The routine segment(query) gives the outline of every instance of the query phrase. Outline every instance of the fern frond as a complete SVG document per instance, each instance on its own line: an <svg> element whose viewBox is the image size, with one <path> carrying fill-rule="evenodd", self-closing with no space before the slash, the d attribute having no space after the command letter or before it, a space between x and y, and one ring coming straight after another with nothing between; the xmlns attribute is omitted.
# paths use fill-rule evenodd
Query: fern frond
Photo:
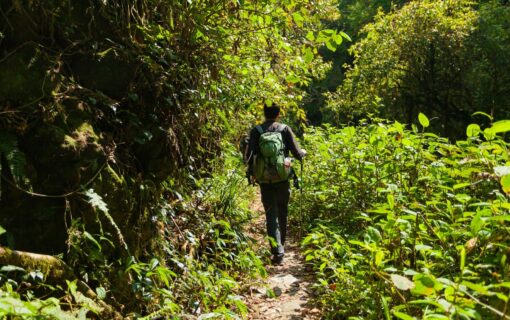
<svg viewBox="0 0 510 320"><path fill-rule="evenodd" d="M119 227L113 218L109 213L107 205L99 194L98 194L92 189L85 191L84 193L87 198L87 202L93 207L103 213L112 226L115 230L119 241L126 251L126 252L130 252L128 246L124 239L123 235Z"/></svg>

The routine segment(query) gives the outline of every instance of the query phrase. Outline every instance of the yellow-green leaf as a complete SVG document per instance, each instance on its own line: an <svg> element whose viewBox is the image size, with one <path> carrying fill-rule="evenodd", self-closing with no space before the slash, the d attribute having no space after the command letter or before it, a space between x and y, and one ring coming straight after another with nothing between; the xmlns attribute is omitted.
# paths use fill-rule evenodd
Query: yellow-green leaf
<svg viewBox="0 0 510 320"><path fill-rule="evenodd" d="M480 126L476 124L471 124L467 126L466 133L467 137L473 137L478 135L481 131Z"/></svg>
<svg viewBox="0 0 510 320"><path fill-rule="evenodd" d="M390 209L393 210L394 208L395 203L394 196L392 194L388 194L387 197L388 204Z"/></svg>
<svg viewBox="0 0 510 320"><path fill-rule="evenodd" d="M501 178L500 183L504 192L508 194L510 194L510 174L507 174Z"/></svg>
<svg viewBox="0 0 510 320"><path fill-rule="evenodd" d="M489 140L489 141L494 139L496 136L496 132L491 128L486 128L483 132L485 139Z"/></svg>
<svg viewBox="0 0 510 320"><path fill-rule="evenodd" d="M306 39L310 41L314 41L315 39L314 33L311 31L309 31L306 36Z"/></svg>
<svg viewBox="0 0 510 320"><path fill-rule="evenodd" d="M494 123L493 124L491 128L495 133L502 133L510 131L510 120L502 120Z"/></svg>
<svg viewBox="0 0 510 320"><path fill-rule="evenodd" d="M418 118L419 122L424 128L428 127L430 123L428 117L423 114L424 113L419 113Z"/></svg>

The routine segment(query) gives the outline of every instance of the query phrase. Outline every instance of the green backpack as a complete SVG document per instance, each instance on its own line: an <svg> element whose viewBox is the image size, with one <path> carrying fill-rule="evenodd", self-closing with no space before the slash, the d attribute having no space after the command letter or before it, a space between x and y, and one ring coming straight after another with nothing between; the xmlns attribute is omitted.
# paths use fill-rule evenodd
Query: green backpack
<svg viewBox="0 0 510 320"><path fill-rule="evenodd" d="M285 167L285 146L283 140L282 132L286 126L281 124L277 131L273 132L264 132L261 126L256 127L260 134L259 143L259 152L254 159L254 171L255 177L258 183L274 183L288 180L290 175L290 166Z"/></svg>

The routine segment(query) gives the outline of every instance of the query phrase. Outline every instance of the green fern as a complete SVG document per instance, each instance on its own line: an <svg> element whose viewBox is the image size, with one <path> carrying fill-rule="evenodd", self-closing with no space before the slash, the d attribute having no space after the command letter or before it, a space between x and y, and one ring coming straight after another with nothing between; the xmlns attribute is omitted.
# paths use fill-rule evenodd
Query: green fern
<svg viewBox="0 0 510 320"><path fill-rule="evenodd" d="M0 173L2 173L2 158L5 158L6 162L9 167L10 172L13 178L16 185L23 188L30 187L30 182L26 174L25 168L27 164L25 154L19 150L18 146L18 142L16 138L13 134L4 131L0 131ZM0 197L2 191L1 180L0 178ZM5 175L1 177L5 179Z"/></svg>

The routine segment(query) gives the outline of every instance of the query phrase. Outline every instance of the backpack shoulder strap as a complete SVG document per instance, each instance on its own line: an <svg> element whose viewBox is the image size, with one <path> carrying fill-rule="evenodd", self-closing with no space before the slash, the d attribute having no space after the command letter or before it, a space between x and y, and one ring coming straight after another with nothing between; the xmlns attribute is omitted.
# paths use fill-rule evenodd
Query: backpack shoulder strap
<svg viewBox="0 0 510 320"><path fill-rule="evenodd" d="M260 134L261 136L264 132L263 128L259 125L257 125L256 128L257 130Z"/></svg>

